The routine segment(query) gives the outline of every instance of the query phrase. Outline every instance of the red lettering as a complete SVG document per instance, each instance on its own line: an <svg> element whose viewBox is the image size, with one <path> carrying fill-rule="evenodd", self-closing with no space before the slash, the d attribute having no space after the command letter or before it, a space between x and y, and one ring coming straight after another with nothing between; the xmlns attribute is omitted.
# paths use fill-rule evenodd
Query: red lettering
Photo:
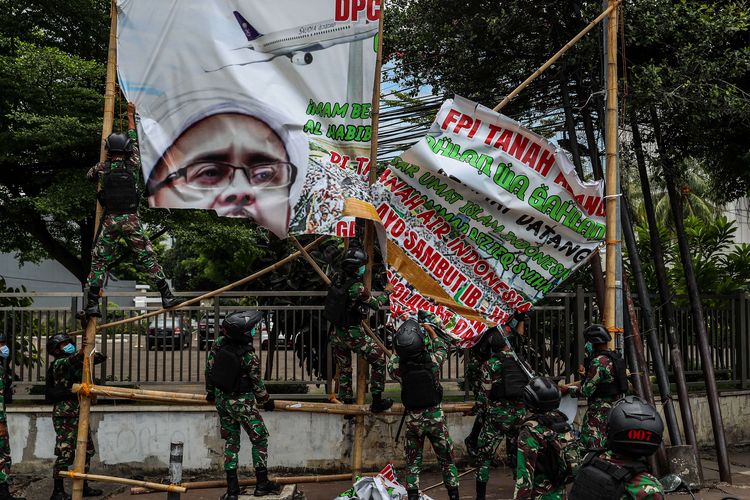
<svg viewBox="0 0 750 500"><path fill-rule="evenodd" d="M470 128L473 123L472 119L469 115L462 114L455 127L453 132L458 135L462 129Z"/></svg>
<svg viewBox="0 0 750 500"><path fill-rule="evenodd" d="M421 196L417 194L409 199L409 200L404 202L405 207L406 207L411 210L413 210L422 205L425 201Z"/></svg>
<svg viewBox="0 0 750 500"><path fill-rule="evenodd" d="M474 122L473 126L468 135L469 138L473 138L478 130L479 127L481 123L481 120L477 119Z"/></svg>
<svg viewBox="0 0 750 500"><path fill-rule="evenodd" d="M335 21L345 21L349 20L349 0L337 0L336 4Z"/></svg>
<svg viewBox="0 0 750 500"><path fill-rule="evenodd" d="M511 140L513 136L513 132L508 130L503 130L500 136L493 146L494 147L502 150L508 152L510 145Z"/></svg>
<svg viewBox="0 0 750 500"><path fill-rule="evenodd" d="M555 161L554 154L550 151L545 149L542 153L542 155L537 164L533 168L543 176L546 177Z"/></svg>
<svg viewBox="0 0 750 500"><path fill-rule="evenodd" d="M352 237L356 235L356 221L346 222L348 221L341 221L337 223L335 231L337 237L347 238Z"/></svg>
<svg viewBox="0 0 750 500"><path fill-rule="evenodd" d="M378 21L380 17L381 7L381 0L370 0L367 12L367 19L370 21Z"/></svg>
<svg viewBox="0 0 750 500"><path fill-rule="evenodd" d="M490 124L489 127L490 130L487 136L484 141L486 145L490 145L495 136L497 132L499 132L503 130L502 128L492 124Z"/></svg>
<svg viewBox="0 0 750 500"><path fill-rule="evenodd" d="M526 152L526 153L521 161L525 164L532 168L535 164L537 160L538 155L541 149L539 145L533 142Z"/></svg>
<svg viewBox="0 0 750 500"><path fill-rule="evenodd" d="M474 286L470 284L461 296L459 300L468 307L475 307L482 295L481 291Z"/></svg>
<svg viewBox="0 0 750 500"><path fill-rule="evenodd" d="M529 142L529 138L524 136L520 133L517 133L508 154L514 156L516 159L521 160L523 153L526 149Z"/></svg>
<svg viewBox="0 0 750 500"><path fill-rule="evenodd" d="M442 129L447 130L447 129L452 123L456 122L460 113L454 109L450 109L446 117L441 126Z"/></svg>

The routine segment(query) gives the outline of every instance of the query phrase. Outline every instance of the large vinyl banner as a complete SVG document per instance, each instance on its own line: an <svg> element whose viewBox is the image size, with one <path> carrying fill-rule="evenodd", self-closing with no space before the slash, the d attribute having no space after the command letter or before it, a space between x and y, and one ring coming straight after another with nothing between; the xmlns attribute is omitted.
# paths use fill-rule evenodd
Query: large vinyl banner
<svg viewBox="0 0 750 500"><path fill-rule="evenodd" d="M122 90L137 107L143 169L151 207L213 209L221 216L248 217L282 237L289 232L347 235L352 220L342 217L345 198L368 200L367 188L361 177L369 170L370 113L376 53L375 46L381 0L118 0L118 72Z"/></svg>
<svg viewBox="0 0 750 500"><path fill-rule="evenodd" d="M514 311L524 312L568 277L595 251L605 235L604 204L601 182L582 183L576 176L573 165L564 152L514 121L466 99L457 97L444 103L427 136L390 164L378 181L375 204L388 236L388 258L396 291L392 296L395 308L432 309L457 328L453 332L467 340L482 329L480 320L503 324Z"/></svg>

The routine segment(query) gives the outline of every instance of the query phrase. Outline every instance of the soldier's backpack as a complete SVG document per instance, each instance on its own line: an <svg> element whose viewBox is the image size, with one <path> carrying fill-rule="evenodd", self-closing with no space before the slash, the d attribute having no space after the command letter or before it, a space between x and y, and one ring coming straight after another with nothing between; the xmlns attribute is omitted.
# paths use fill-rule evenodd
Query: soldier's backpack
<svg viewBox="0 0 750 500"><path fill-rule="evenodd" d="M402 383L402 390L401 392L402 402L407 410L411 411L422 410L438 405L442 400L442 387L436 379L433 373L433 362L425 352L427 360L417 361L405 360L400 360L400 367Z"/></svg>
<svg viewBox="0 0 750 500"><path fill-rule="evenodd" d="M538 414L527 417L523 422L535 421L553 431L553 435L545 436L546 444L543 451L537 455L536 471L543 473L553 486L557 488L570 481L577 471L580 459L579 454L579 446L574 437L570 434L571 428L566 416L557 410L546 414Z"/></svg>
<svg viewBox="0 0 750 500"><path fill-rule="evenodd" d="M121 168L111 168L111 163L106 161L105 171L102 184L102 188L99 195L99 199L108 214L130 214L137 212L138 200L137 182L134 174L133 169L125 167Z"/></svg>
<svg viewBox="0 0 750 500"><path fill-rule="evenodd" d="M634 477L648 469L644 462L629 462L621 466L600 458L597 452L592 452L585 457L575 479L570 495L570 500L610 500L622 498L626 492L626 485Z"/></svg>
<svg viewBox="0 0 750 500"><path fill-rule="evenodd" d="M519 363L514 358L506 356L502 361L502 380L497 383L493 383L490 393L490 399L493 401L498 401L502 399L511 400L519 400L522 396L524 387L528 384L529 378Z"/></svg>
<svg viewBox="0 0 750 500"><path fill-rule="evenodd" d="M237 394L249 392L252 390L251 384L249 378L243 371L242 361L245 354L253 348L249 345L242 345L228 342L215 353L212 368L208 376L210 382L215 387L227 394Z"/></svg>

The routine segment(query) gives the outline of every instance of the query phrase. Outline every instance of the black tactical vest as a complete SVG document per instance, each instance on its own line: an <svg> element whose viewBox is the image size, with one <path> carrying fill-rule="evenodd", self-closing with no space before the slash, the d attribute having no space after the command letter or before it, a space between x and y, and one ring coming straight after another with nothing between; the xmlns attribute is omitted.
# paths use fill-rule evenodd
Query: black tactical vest
<svg viewBox="0 0 750 500"><path fill-rule="evenodd" d="M352 300L349 296L349 290L353 284L357 282L358 278L344 278L337 275L328 287L324 310L324 315L327 320L334 325L343 328L359 324L363 318L361 304L360 300Z"/></svg>
<svg viewBox="0 0 750 500"><path fill-rule="evenodd" d="M502 380L497 382L493 383L490 393L490 400L494 402L501 400L519 400L522 396L523 390L530 380L517 360L508 356L502 360Z"/></svg>
<svg viewBox="0 0 750 500"><path fill-rule="evenodd" d="M407 410L413 411L426 409L437 405L441 402L443 390L441 384L436 379L433 373L433 368L434 364L426 352L425 359L418 361L408 361L400 360L399 364L402 382L402 389L401 394L402 402Z"/></svg>
<svg viewBox="0 0 750 500"><path fill-rule="evenodd" d="M71 391L72 384L68 385L65 381L61 382L54 381L54 370L53 372L54 360L49 366L47 372L45 384L45 402L52 404L54 404L65 401L72 401L77 400L77 395Z"/></svg>
<svg viewBox="0 0 750 500"><path fill-rule="evenodd" d="M126 166L119 168L111 168L111 162L106 162L105 171L99 198L107 214L131 214L137 212L138 202L138 194L135 175L132 169Z"/></svg>
<svg viewBox="0 0 750 500"><path fill-rule="evenodd" d="M613 367L613 380L610 382L597 384L596 390L589 399L593 400L599 398L620 396L627 392L628 388L628 382L626 374L626 366L624 358L618 352L608 351L599 351L592 354L586 364L585 368L587 371L592 359L596 356L603 355L607 357L612 361Z"/></svg>
<svg viewBox="0 0 750 500"><path fill-rule="evenodd" d="M240 394L247 393L252 391L252 385L248 376L245 372L242 361L245 354L252 349L250 345L241 345L233 342L229 342L222 346L215 355L212 369L209 375L209 381L218 389L227 394Z"/></svg>
<svg viewBox="0 0 750 500"><path fill-rule="evenodd" d="M621 498L625 495L627 483L635 476L647 470L646 464L639 462L631 462L620 466L598 457L597 453L589 453L584 459L574 482L570 495L570 500L612 500Z"/></svg>

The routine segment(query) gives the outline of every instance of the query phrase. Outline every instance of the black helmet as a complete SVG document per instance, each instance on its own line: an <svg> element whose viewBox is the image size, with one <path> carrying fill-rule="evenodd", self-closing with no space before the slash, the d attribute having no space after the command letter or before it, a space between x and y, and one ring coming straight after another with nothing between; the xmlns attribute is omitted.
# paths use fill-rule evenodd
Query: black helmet
<svg viewBox="0 0 750 500"><path fill-rule="evenodd" d="M60 345L65 342L73 342L72 338L68 335L64 333L57 333L48 339L46 345L47 352L52 355Z"/></svg>
<svg viewBox="0 0 750 500"><path fill-rule="evenodd" d="M247 344L251 342L253 329L262 319L263 315L260 311L254 310L249 311L235 312L227 316L222 322L222 328L226 336L235 341Z"/></svg>
<svg viewBox="0 0 750 500"><path fill-rule="evenodd" d="M481 360L485 361L490 358L492 354L490 342L490 338L497 329L496 327L492 327L483 331L480 335L479 339L471 348L474 354Z"/></svg>
<svg viewBox="0 0 750 500"><path fill-rule="evenodd" d="M523 399L526 406L533 411L542 412L547 412L558 408L561 400L561 393L559 388L550 378L544 377L535 377L523 388Z"/></svg>
<svg viewBox="0 0 750 500"><path fill-rule="evenodd" d="M130 153L132 149L133 141L126 133L111 133L105 141L105 148L109 153L120 154Z"/></svg>
<svg viewBox="0 0 750 500"><path fill-rule="evenodd" d="M0 342L4 342L3 343L7 342L7 337L5 333L1 332L0 333Z"/></svg>
<svg viewBox="0 0 750 500"><path fill-rule="evenodd" d="M413 358L419 355L425 349L424 340L424 333L417 320L412 318L405 321L398 329L393 339L396 352L400 358L406 359Z"/></svg>
<svg viewBox="0 0 750 500"><path fill-rule="evenodd" d="M644 457L652 455L660 446L664 429L664 425L661 418L654 407L636 396L628 396L615 403L608 416L606 430L608 445L613 452L635 457Z"/></svg>
<svg viewBox="0 0 750 500"><path fill-rule="evenodd" d="M346 251L342 260L341 266L344 271L348 273L355 273L362 265L366 265L368 261L368 257L365 251L359 246L351 245Z"/></svg>
<svg viewBox="0 0 750 500"><path fill-rule="evenodd" d="M601 344L610 342L612 338L610 334L603 325L597 324L593 324L584 329L583 334L584 340L593 344Z"/></svg>
<svg viewBox="0 0 750 500"><path fill-rule="evenodd" d="M486 333L489 337L489 343L490 349L492 353L497 353L503 350L508 344L508 337L502 333L501 329L497 327L493 327Z"/></svg>

